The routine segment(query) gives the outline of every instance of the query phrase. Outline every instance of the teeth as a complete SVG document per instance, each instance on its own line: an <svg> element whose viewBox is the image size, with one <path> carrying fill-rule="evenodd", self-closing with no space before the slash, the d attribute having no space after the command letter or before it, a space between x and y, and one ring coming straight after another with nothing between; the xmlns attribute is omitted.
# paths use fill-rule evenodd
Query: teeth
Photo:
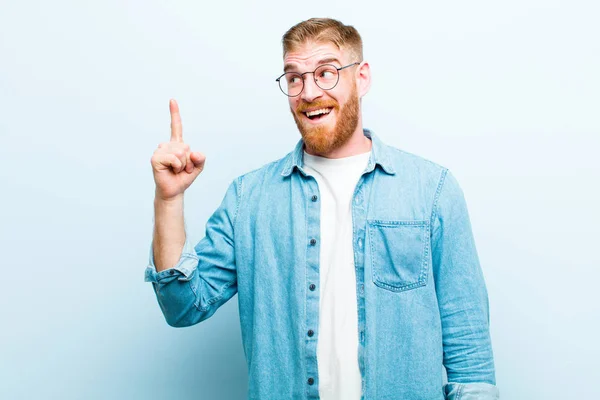
<svg viewBox="0 0 600 400"><path fill-rule="evenodd" d="M306 114L308 117L317 115L322 114L327 114L332 110L325 108L323 109L322 109L306 112Z"/></svg>

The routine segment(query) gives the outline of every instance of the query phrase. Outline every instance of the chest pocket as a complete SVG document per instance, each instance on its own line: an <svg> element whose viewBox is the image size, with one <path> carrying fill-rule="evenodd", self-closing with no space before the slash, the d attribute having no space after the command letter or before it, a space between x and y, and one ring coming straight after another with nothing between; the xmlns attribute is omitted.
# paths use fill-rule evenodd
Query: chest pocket
<svg viewBox="0 0 600 400"><path fill-rule="evenodd" d="M429 238L430 234L429 221L392 221L370 220L368 224L369 228L372 271L372 278L375 285L388 290L397 292L409 290L426 285L429 262L430 244Z"/></svg>

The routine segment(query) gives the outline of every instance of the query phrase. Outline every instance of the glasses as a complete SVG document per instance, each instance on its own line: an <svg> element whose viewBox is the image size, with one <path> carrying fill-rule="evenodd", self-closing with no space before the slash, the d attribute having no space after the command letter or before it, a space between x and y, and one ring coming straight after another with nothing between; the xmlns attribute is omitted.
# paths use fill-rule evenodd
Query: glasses
<svg viewBox="0 0 600 400"><path fill-rule="evenodd" d="M337 67L331 64L325 64L321 65L311 72L305 72L301 74L296 72L286 72L276 79L282 92L289 97L296 97L302 93L304 86L304 75L312 73L316 85L323 90L330 90L334 88L339 81L339 71L352 66L361 64L360 62L356 62L342 67Z"/></svg>

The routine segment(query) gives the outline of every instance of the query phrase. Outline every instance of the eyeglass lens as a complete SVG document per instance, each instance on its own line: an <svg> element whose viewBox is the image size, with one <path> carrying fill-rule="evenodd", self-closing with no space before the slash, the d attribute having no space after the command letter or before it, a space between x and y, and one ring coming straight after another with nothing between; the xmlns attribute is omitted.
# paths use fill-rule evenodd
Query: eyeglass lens
<svg viewBox="0 0 600 400"><path fill-rule="evenodd" d="M337 84L339 76L337 68L333 65L326 64L318 67L313 74L314 79L317 86L324 90L330 90ZM289 96L297 96L302 92L304 85L303 75L295 72L288 72L279 80L279 84L283 92Z"/></svg>

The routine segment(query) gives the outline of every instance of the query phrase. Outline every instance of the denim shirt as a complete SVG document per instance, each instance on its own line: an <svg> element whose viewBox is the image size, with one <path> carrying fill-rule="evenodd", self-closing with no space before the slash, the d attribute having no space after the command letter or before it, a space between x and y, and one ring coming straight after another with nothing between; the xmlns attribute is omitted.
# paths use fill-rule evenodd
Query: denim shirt
<svg viewBox="0 0 600 400"><path fill-rule="evenodd" d="M362 379L363 399L458 400L490 400L499 398L490 336L488 295L478 257L463 193L456 180L447 169L420 157L386 145L368 129L363 132L373 142L367 166L357 184L352 198L352 216L359 341L357 356ZM180 259L174 267L157 273L150 247L150 261L144 279L152 283L159 304L168 324L177 327L191 326L208 318L237 292L242 336L249 377L248 399L319 399L317 351L319 311L320 197L316 180L303 169L303 143L301 139L294 150L283 158L239 177L231 183L221 204L207 222L205 237L194 246L186 240ZM444 385L443 366L447 372L448 383Z"/></svg>

